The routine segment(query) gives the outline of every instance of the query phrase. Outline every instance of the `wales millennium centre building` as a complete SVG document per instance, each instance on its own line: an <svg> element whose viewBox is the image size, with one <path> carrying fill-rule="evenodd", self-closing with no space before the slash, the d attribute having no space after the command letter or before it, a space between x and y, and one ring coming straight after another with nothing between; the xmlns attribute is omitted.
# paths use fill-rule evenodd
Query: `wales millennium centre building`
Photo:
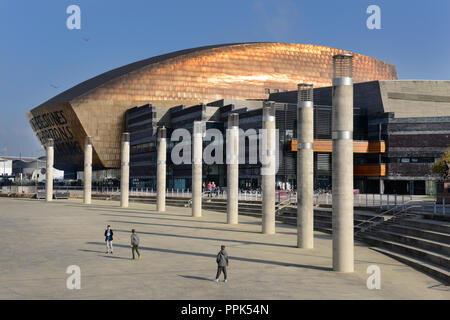
<svg viewBox="0 0 450 320"><path fill-rule="evenodd" d="M354 64L354 187L362 192L378 193L431 194L435 193L435 182L439 177L432 172L432 165L450 147L450 81L412 80L398 80L396 66L367 56L325 46L283 43L239 43L201 47L179 51L132 63L107 72L81 83L34 108L26 115L42 146L50 138L54 139L55 155L55 167L65 171L67 178L77 178L77 171L83 171L84 142L87 135L92 137L93 155L93 169L99 172L119 172L121 136L123 132L129 132L131 137L130 178L133 186L154 188L156 181L156 136L158 127L165 126L169 135L176 128L192 129L193 121L204 121L207 127L226 131L228 113L239 113L240 129L261 129L262 107L267 100L275 103L276 126L279 132L279 168L275 179L280 188L295 189L297 184L296 178L297 126L296 120L297 88L298 83L314 83L314 182L317 189L331 186L331 122L333 54L352 53ZM177 189L191 188L191 165L172 165L169 159L167 171L167 187ZM260 165L243 163L239 168L239 184L241 188L259 188L261 182ZM203 181L213 181L220 186L226 185L226 164L204 165ZM174 144L168 143L169 156Z"/></svg>

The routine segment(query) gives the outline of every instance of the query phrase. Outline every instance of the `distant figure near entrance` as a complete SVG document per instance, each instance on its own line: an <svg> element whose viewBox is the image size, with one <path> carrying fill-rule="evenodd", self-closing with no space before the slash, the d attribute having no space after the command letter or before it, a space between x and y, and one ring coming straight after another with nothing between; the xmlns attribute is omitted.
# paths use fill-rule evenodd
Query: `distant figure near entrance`
<svg viewBox="0 0 450 320"><path fill-rule="evenodd" d="M225 250L225 246L223 245L221 246L221 250L218 254L216 260L218 267L216 276L215 281L218 283L221 272L225 273L224 274L224 282L227 282L227 269L229 261L227 252Z"/></svg>
<svg viewBox="0 0 450 320"><path fill-rule="evenodd" d="M444 161L446 168L442 176L443 180L446 180L450 178L450 163L446 160L444 160Z"/></svg>
<svg viewBox="0 0 450 320"><path fill-rule="evenodd" d="M135 229L132 229L131 240L132 256L132 260L136 259L135 258L135 253L134 255L135 250L138 255L138 259L141 259L141 256L138 250L139 242L139 238L135 233Z"/></svg>
<svg viewBox="0 0 450 320"><path fill-rule="evenodd" d="M113 254L113 248L112 244L113 238L113 230L112 230L110 225L108 225L106 231L105 229L104 237L105 235L105 240L107 249L106 254L110 253Z"/></svg>

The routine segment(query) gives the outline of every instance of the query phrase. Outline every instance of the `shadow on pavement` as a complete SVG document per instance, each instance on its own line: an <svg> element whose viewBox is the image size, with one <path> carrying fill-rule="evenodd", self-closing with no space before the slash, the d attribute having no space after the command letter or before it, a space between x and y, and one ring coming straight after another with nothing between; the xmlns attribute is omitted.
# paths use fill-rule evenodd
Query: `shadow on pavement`
<svg viewBox="0 0 450 320"><path fill-rule="evenodd" d="M156 215L167 216L173 216L188 217L191 215L187 214L183 215L184 214L176 214L168 212L166 213L160 213L155 211L155 210L129 207L130 208L121 208L120 206L108 205L88 205L80 204L64 203L60 203L60 204L71 207L75 207L84 208L89 210L98 211L99 209L104 210L112 211L120 213L128 213Z"/></svg>
<svg viewBox="0 0 450 320"><path fill-rule="evenodd" d="M196 236L183 235L164 233L148 232L140 231L137 233L152 235L161 236L165 236L181 238L195 239L202 240L208 240L224 242L233 242L245 244L250 244L261 245L272 246L283 247L292 248L296 248L296 246L290 245L281 244L269 243L257 242L244 240L224 239L216 238L212 238ZM130 234L130 230L115 229L116 233L117 232L127 233Z"/></svg>
<svg viewBox="0 0 450 320"><path fill-rule="evenodd" d="M109 255L105 253L105 251L94 250L84 249L79 249L79 251L86 252L94 253L98 253L103 254L103 257L113 259L118 259L131 260L131 256L130 258L126 258L118 256L116 256L113 254Z"/></svg>
<svg viewBox="0 0 450 320"><path fill-rule="evenodd" d="M130 256L130 258L121 257L112 255L106 255L103 257L111 259L130 260L132 260Z"/></svg>
<svg viewBox="0 0 450 320"><path fill-rule="evenodd" d="M105 251L92 250L84 249L79 249L79 251L86 252L98 253L105 254Z"/></svg>
<svg viewBox="0 0 450 320"><path fill-rule="evenodd" d="M231 256L230 259L232 261L241 261L272 265L290 267L295 267L315 270L326 271L332 271L332 268L328 267L324 267L307 265L296 264L284 262L275 261L260 259L248 258ZM146 247L139 247L139 250L151 251L158 252L175 254L186 255L190 255L200 257L205 257L213 259L215 262L216 254L210 254L195 252L184 251L167 249L156 248ZM104 245L103 243L97 242L87 242L87 244L94 245ZM117 244L114 246L118 247L129 248L129 245L123 245Z"/></svg>
<svg viewBox="0 0 450 320"><path fill-rule="evenodd" d="M190 220L186 219L168 218L145 216L138 216L124 215L105 213L103 213L99 215L110 216L118 217L133 218L152 219L165 220L172 221L191 222L209 223L214 224L225 224L225 222L210 221L194 220L195 219Z"/></svg>
<svg viewBox="0 0 450 320"><path fill-rule="evenodd" d="M184 275L178 275L178 276L189 279L199 280L212 281L212 279L210 278L196 276Z"/></svg>
<svg viewBox="0 0 450 320"><path fill-rule="evenodd" d="M107 222L114 223L122 223L140 225L147 225L156 226L171 227L182 228L193 229L200 230L198 229L204 230L225 231L235 232L248 233L252 233L259 234L260 232L244 230L223 229L215 228L202 227L190 226L179 225L151 223L141 222L126 221L116 220L110 220Z"/></svg>

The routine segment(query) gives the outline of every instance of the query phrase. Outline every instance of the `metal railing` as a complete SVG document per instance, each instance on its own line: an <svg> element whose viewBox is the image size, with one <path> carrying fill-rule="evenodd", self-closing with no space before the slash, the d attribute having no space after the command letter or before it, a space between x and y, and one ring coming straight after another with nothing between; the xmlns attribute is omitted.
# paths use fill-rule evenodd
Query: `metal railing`
<svg viewBox="0 0 450 320"><path fill-rule="evenodd" d="M354 232L355 236L359 235L361 233L365 232L369 232L375 227L383 223L394 222L396 219L416 210L412 210L414 209L420 208L420 204L417 203L417 201L409 201L408 203L399 205L378 213L372 217L354 226L355 231L358 227L360 229ZM385 219L388 214L389 218L385 220ZM367 224L369 226L362 227ZM384 219L380 219L381 216Z"/></svg>

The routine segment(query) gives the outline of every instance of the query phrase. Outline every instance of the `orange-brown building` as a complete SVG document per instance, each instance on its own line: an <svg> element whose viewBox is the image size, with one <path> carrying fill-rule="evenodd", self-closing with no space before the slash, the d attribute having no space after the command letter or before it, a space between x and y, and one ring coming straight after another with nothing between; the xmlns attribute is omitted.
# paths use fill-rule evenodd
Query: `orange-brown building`
<svg viewBox="0 0 450 320"><path fill-rule="evenodd" d="M240 43L236 44L215 45L184 50L171 53L136 62L107 72L84 82L54 97L30 111L27 115L32 128L43 145L48 137L55 139L55 166L71 165L75 168L81 168L83 164L83 148L85 136L93 136L93 168L117 168L120 164L120 138L124 128L124 112L133 107L150 103L162 107L171 107L182 104L189 105L223 99L267 99L270 93L294 90L299 82L313 82L316 87L330 86L332 77L332 56L339 53L348 53L348 51L321 46L300 44L278 43ZM394 66L379 60L359 54L354 54L354 82L384 79L397 79L397 73Z"/></svg>

